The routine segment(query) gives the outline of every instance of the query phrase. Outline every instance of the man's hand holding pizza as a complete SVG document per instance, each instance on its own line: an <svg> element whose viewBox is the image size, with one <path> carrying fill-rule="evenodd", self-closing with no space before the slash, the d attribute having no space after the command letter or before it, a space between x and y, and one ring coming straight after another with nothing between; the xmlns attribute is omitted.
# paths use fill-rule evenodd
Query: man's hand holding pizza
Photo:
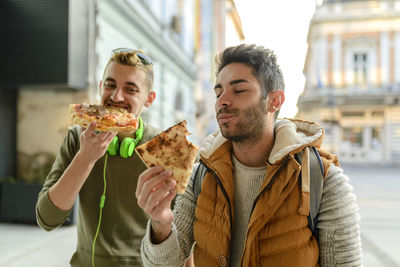
<svg viewBox="0 0 400 267"><path fill-rule="evenodd" d="M104 155L110 143L114 137L118 133L114 132L101 132L97 133L95 132L96 126L96 121L92 121L86 129L81 133L80 138L80 148L77 154L78 157L85 161L89 164L93 164Z"/></svg>
<svg viewBox="0 0 400 267"><path fill-rule="evenodd" d="M70 109L73 123L78 123L81 127L86 128L80 135L80 149L64 172L60 178L49 190L49 198L55 206L63 210L70 210L74 204L78 194L92 169L96 161L104 155L109 144L118 131L132 131L137 129L137 121L132 114L126 112L126 110L120 110L116 108L108 109L102 105L76 104L71 104ZM100 131L98 134L95 130Z"/></svg>
<svg viewBox="0 0 400 267"><path fill-rule="evenodd" d="M139 207L141 207L151 219L152 235L152 242L157 244L165 240L169 235L171 231L171 225L174 219L173 213L171 209L171 203L176 195L176 191L174 189L176 185L176 181L170 178L172 177L172 171L164 170L162 167L158 166L156 167L152 167L144 171L139 177L135 195L137 199Z"/></svg>
<svg viewBox="0 0 400 267"><path fill-rule="evenodd" d="M173 213L171 209L171 203L177 193L183 194L187 185L197 154L198 148L187 140L186 137L189 133L186 128L186 121L183 121L166 130L145 143L137 147L135 151L148 168L139 177L136 193L138 204L150 217L152 230L151 238L153 243L159 243L165 240L171 234L171 225L174 219Z"/></svg>

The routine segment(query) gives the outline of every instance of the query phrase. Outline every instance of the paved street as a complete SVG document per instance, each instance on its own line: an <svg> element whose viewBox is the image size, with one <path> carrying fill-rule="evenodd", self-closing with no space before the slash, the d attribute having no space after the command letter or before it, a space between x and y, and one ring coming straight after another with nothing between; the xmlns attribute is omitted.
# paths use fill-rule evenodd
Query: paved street
<svg viewBox="0 0 400 267"><path fill-rule="evenodd" d="M357 195L361 217L361 225L364 259L364 267L389 267L400 266L400 167L385 167L357 166L343 165L345 172L349 177ZM64 226L52 232L46 232L33 225L0 223L0 267L23 267L27 266L54 267L69 266L68 262L75 248L76 240L76 226Z"/></svg>
<svg viewBox="0 0 400 267"><path fill-rule="evenodd" d="M400 266L400 167L384 167L356 166L348 166L344 165L343 167L350 180L358 199L358 203L360 208L361 222L361 228L364 259L364 265L368 267L382 266L389 267Z"/></svg>

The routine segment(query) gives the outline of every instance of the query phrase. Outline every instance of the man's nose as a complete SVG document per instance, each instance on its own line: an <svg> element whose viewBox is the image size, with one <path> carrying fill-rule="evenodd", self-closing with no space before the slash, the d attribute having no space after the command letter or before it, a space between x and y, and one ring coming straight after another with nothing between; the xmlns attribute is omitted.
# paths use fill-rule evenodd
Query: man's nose
<svg viewBox="0 0 400 267"><path fill-rule="evenodd" d="M229 92L225 91L223 91L219 96L217 100L217 105L220 106L227 107L225 106L230 106L232 104L232 100L230 95Z"/></svg>
<svg viewBox="0 0 400 267"><path fill-rule="evenodd" d="M111 100L113 100L115 102L122 102L124 99L123 91L122 88L118 87L114 90L114 91L111 96Z"/></svg>

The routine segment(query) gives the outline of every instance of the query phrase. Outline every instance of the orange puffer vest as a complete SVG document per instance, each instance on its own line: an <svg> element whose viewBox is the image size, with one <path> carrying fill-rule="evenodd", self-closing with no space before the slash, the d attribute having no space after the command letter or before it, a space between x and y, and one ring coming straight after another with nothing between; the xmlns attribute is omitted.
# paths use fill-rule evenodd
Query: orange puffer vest
<svg viewBox="0 0 400 267"><path fill-rule="evenodd" d="M298 178L301 167L290 153L280 161L273 164L268 164L266 177L261 187L260 192L254 203L247 230L247 235L240 266L291 266L311 267L318 266L319 252L318 243L308 226L309 196L302 196L301 186ZM194 225L194 238L196 242L194 250L195 265L200 267L229 266L230 241L234 222L234 216L233 199L234 195L233 168L231 160L232 144L228 141L223 144L208 158L201 158L209 170L203 180L201 193L198 197ZM328 162L324 162L325 167Z"/></svg>

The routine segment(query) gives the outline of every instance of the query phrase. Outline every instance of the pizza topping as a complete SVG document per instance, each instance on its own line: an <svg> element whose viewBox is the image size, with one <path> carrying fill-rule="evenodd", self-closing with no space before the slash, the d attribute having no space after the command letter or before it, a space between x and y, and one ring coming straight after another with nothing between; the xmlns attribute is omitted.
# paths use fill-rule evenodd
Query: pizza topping
<svg viewBox="0 0 400 267"><path fill-rule="evenodd" d="M84 104L70 104L70 110L72 117L73 122L78 124L83 127L87 127L90 122L96 120L96 130L105 131L132 131L137 129L138 125L138 121L133 113L128 113L126 109L122 108L112 107L106 107L103 105L89 104L84 103Z"/></svg>

